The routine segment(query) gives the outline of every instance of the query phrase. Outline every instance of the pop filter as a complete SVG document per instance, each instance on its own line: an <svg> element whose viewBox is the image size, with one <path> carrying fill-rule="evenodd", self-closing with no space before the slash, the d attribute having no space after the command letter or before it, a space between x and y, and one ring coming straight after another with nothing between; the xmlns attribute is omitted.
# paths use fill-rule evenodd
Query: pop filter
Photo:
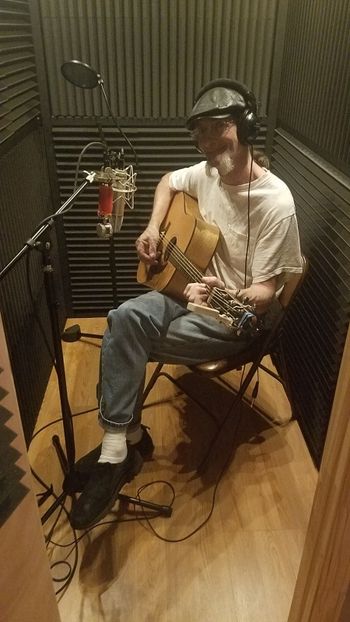
<svg viewBox="0 0 350 622"><path fill-rule="evenodd" d="M100 79L100 75L89 65L80 61L76 60L65 61L61 66L61 71L65 79L66 79L74 85L86 89L91 89L95 88L98 84Z"/></svg>

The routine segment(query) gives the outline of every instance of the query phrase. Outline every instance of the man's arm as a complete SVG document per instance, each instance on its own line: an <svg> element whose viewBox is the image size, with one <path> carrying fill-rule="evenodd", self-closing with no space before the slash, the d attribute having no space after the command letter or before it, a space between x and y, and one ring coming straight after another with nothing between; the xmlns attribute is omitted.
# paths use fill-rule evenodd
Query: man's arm
<svg viewBox="0 0 350 622"><path fill-rule="evenodd" d="M257 283L254 283L245 289L239 290L234 294L238 299L245 304L256 305L256 314L261 314L266 312L274 299L276 293L277 279L275 276L265 281Z"/></svg>
<svg viewBox="0 0 350 622"><path fill-rule="evenodd" d="M177 192L170 187L169 183L170 173L166 173L161 179L156 188L154 199L152 214L147 227L136 241L136 248L140 260L149 265L157 264L157 246L159 238L159 229L169 209L172 199Z"/></svg>

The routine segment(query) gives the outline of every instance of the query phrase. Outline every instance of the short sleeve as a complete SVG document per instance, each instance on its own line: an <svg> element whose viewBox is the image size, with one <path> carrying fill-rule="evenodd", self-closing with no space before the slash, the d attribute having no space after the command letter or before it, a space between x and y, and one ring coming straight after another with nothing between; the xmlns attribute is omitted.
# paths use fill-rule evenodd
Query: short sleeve
<svg viewBox="0 0 350 622"><path fill-rule="evenodd" d="M201 162L193 166L176 170L171 173L169 180L170 187L174 190L187 193L195 198L198 198L198 185L202 174L205 167L205 162Z"/></svg>

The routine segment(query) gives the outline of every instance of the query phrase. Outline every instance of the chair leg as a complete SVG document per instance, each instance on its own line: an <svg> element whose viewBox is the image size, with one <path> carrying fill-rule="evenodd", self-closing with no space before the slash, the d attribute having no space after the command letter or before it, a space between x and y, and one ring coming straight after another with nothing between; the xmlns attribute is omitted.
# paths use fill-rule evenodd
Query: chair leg
<svg viewBox="0 0 350 622"><path fill-rule="evenodd" d="M242 395L242 401L254 409L254 413L255 412L270 425L274 427L282 427L289 423L290 419L287 421L280 421L272 417L265 412L261 409L255 404L255 395L250 398L243 396ZM260 364L258 368L259 370L261 369L267 373L276 380L281 383L285 391L287 395L287 393L284 381L275 373L267 368ZM230 384L224 377L218 376L218 381L225 387L235 394L237 394L237 389Z"/></svg>
<svg viewBox="0 0 350 622"><path fill-rule="evenodd" d="M204 404L189 393L183 389L180 382L175 378L166 372L162 371L159 375L165 377L177 387L185 395L194 403L205 412L209 415L215 424L218 429L219 424L216 418L213 414Z"/></svg>
<svg viewBox="0 0 350 622"><path fill-rule="evenodd" d="M212 441L207 450L207 451L198 468L198 472L201 472L205 466L209 458L211 452L218 440L229 418L235 409L237 404L241 401L260 363L256 362L251 365L246 377L243 382L235 396L226 413L223 420L220 424L216 433Z"/></svg>
<svg viewBox="0 0 350 622"><path fill-rule="evenodd" d="M158 363L154 371L153 372L151 377L148 382L143 394L142 401L143 405L149 394L156 382L163 366L163 363Z"/></svg>
<svg viewBox="0 0 350 622"><path fill-rule="evenodd" d="M167 378L171 382L178 388L188 397L211 417L214 422L216 427L219 425L217 420L211 411L201 402L195 398L185 391L178 380L165 371L161 371L164 364L162 363L158 363L149 380L143 394L143 405L153 387L160 376Z"/></svg>
<svg viewBox="0 0 350 622"><path fill-rule="evenodd" d="M208 461L209 456L229 418L234 411L239 402L243 400L244 395L259 366L262 357L259 357L251 366L245 378L235 396L226 413L222 422L220 424L211 411L201 402L186 392L185 393L189 398L210 416L215 423L217 430L209 447L197 470L200 472ZM164 376L176 386L183 391L183 388L179 382L169 374L163 371L162 370L164 363L158 363L149 380L143 394L143 403L144 403L153 387L160 376ZM270 423L273 424L272 420Z"/></svg>
<svg viewBox="0 0 350 622"><path fill-rule="evenodd" d="M283 387L285 390L285 382L284 380L279 374L268 368L265 365L261 364L260 363L259 368L272 377L280 383Z"/></svg>

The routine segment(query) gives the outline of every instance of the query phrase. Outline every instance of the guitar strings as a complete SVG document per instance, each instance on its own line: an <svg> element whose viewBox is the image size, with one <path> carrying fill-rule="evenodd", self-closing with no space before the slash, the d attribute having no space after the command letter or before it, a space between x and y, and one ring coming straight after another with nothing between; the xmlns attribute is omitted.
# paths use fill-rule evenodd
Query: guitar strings
<svg viewBox="0 0 350 622"><path fill-rule="evenodd" d="M168 239L164 230L161 234L160 239L166 243L169 250L169 254L174 259L176 264L189 276L194 279L195 282L200 282L203 275L190 261L177 245L173 241ZM206 285L206 290L219 309L223 312L227 311L229 309L231 313L235 310L236 312L241 311L245 311L245 308L243 304L225 291L218 288L212 288ZM228 298L235 303L235 307L229 306Z"/></svg>

